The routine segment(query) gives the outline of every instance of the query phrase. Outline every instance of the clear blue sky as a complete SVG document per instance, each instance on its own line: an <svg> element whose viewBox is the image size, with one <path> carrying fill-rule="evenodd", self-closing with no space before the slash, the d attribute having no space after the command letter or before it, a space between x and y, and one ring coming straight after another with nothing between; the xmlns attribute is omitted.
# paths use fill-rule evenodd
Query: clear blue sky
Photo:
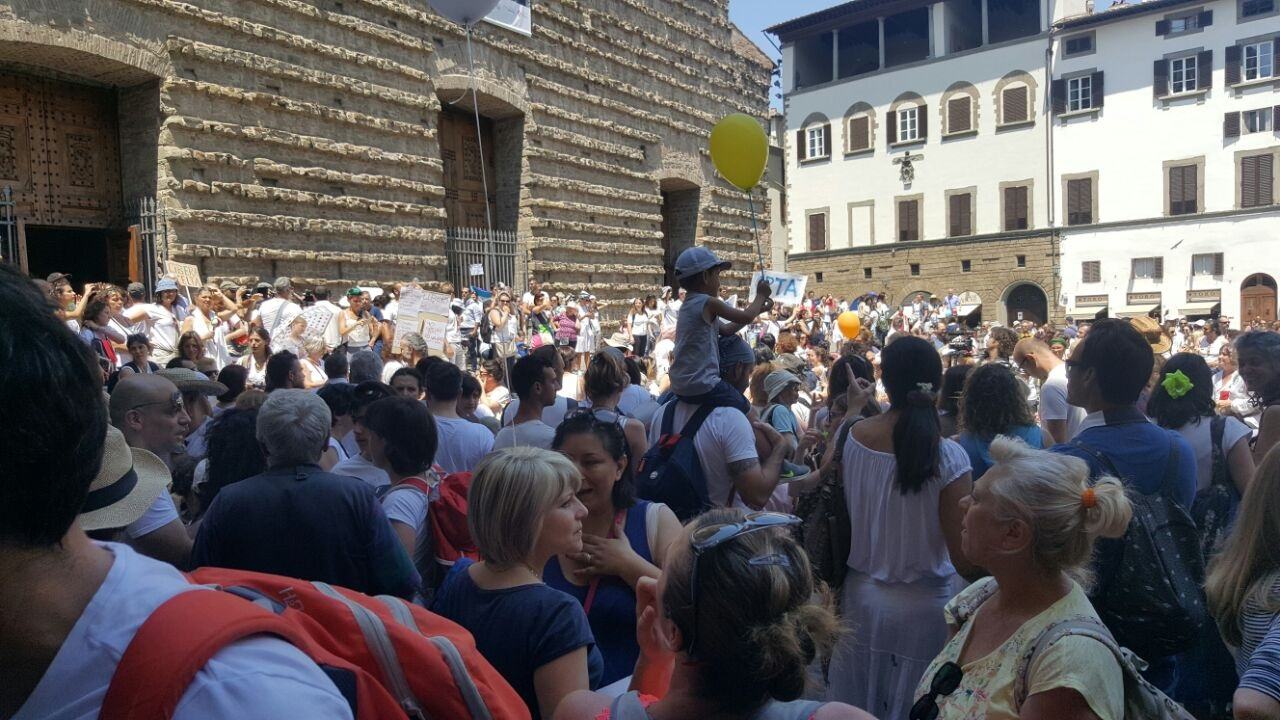
<svg viewBox="0 0 1280 720"><path fill-rule="evenodd" d="M846 0L786 0L782 2L775 0L730 0L729 12L730 18L742 31L774 60L779 60L779 55L769 40L777 41L776 37L764 35L763 29L778 23L815 12L841 3ZM771 96L773 106L781 110L781 101L775 97Z"/></svg>

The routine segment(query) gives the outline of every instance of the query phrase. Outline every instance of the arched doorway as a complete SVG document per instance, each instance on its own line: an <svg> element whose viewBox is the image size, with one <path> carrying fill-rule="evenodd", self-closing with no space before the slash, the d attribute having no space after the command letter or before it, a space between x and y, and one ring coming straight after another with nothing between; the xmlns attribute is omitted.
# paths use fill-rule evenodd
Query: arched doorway
<svg viewBox="0 0 1280 720"><path fill-rule="evenodd" d="M1045 323L1048 317L1048 303L1046 294L1040 287L1032 283L1021 283L1011 287L1005 295L1006 322L1030 321L1038 325Z"/></svg>
<svg viewBox="0 0 1280 720"><path fill-rule="evenodd" d="M663 284L675 288L677 284L674 269L675 262L681 252L694 244L696 238L700 200L700 188L689 180L674 178L667 178L660 181L660 191L662 199L661 214L662 245L664 257L664 277Z"/></svg>
<svg viewBox="0 0 1280 720"><path fill-rule="evenodd" d="M1275 279L1266 274L1259 273L1246 277L1241 286L1241 302L1240 321L1242 325L1252 322L1256 320L1267 323L1273 323L1277 317L1277 284Z"/></svg>

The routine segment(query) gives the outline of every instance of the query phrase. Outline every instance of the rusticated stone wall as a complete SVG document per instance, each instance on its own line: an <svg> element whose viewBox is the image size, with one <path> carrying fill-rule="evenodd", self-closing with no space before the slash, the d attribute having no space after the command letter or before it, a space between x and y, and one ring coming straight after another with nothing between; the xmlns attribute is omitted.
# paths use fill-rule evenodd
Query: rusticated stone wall
<svg viewBox="0 0 1280 720"><path fill-rule="evenodd" d="M130 129L125 148L130 187L153 187L168 215L170 257L199 264L206 278L292 275L303 283L383 283L417 276L430 283L445 280L443 182L437 120L442 101L455 100L469 82L463 32L418 0L88 0L64 3L14 0L0 6L0 65L120 86L122 126ZM554 289L574 291L589 284L603 301L616 303L662 284L661 182L672 177L701 186L697 238L737 264L729 284L743 286L755 254L746 196L717 178L705 147L711 126L722 115L736 111L765 116L770 62L727 21L728 0L535 0L532 38L482 22L476 28L473 46L481 111L523 130L500 143L519 152L518 181L499 188L522 243L519 264ZM756 201L765 253L768 257L768 210L761 194ZM139 148L139 128L156 127L156 149Z"/></svg>

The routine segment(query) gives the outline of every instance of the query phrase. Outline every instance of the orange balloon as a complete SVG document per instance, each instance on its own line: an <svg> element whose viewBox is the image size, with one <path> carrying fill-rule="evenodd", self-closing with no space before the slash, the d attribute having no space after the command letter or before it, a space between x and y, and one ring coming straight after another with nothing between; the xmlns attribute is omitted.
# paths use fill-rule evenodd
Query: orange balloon
<svg viewBox="0 0 1280 720"><path fill-rule="evenodd" d="M856 338L860 332L861 328L860 316L855 312L851 311L847 311L840 314L837 319L837 323L843 337L848 338Z"/></svg>

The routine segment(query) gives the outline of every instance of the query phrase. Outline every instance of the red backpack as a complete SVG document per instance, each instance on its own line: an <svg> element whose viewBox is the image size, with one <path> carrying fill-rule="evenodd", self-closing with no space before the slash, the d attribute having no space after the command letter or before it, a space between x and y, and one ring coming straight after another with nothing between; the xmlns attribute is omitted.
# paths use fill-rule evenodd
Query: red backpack
<svg viewBox="0 0 1280 720"><path fill-rule="evenodd" d="M180 593L159 606L142 625L119 662L101 707L100 717L138 720L169 719L196 673L224 646L252 635L271 634L287 640L322 667L345 696L357 720L397 718L423 719L524 720L531 714L519 695L476 649L472 636L457 624L390 595L374 597L322 583L238 570L204 568L189 574L191 582L216 586L214 591L197 590Z"/></svg>
<svg viewBox="0 0 1280 720"><path fill-rule="evenodd" d="M435 477L440 479L433 485L420 477L405 477L401 482L380 491L383 498L395 491L416 491L430 499L427 512L427 530L418 539L413 559L422 581L420 593L428 606L455 562L463 557L479 561L478 549L471 537L467 520L468 495L473 473L465 472L448 474L437 465L432 468Z"/></svg>

